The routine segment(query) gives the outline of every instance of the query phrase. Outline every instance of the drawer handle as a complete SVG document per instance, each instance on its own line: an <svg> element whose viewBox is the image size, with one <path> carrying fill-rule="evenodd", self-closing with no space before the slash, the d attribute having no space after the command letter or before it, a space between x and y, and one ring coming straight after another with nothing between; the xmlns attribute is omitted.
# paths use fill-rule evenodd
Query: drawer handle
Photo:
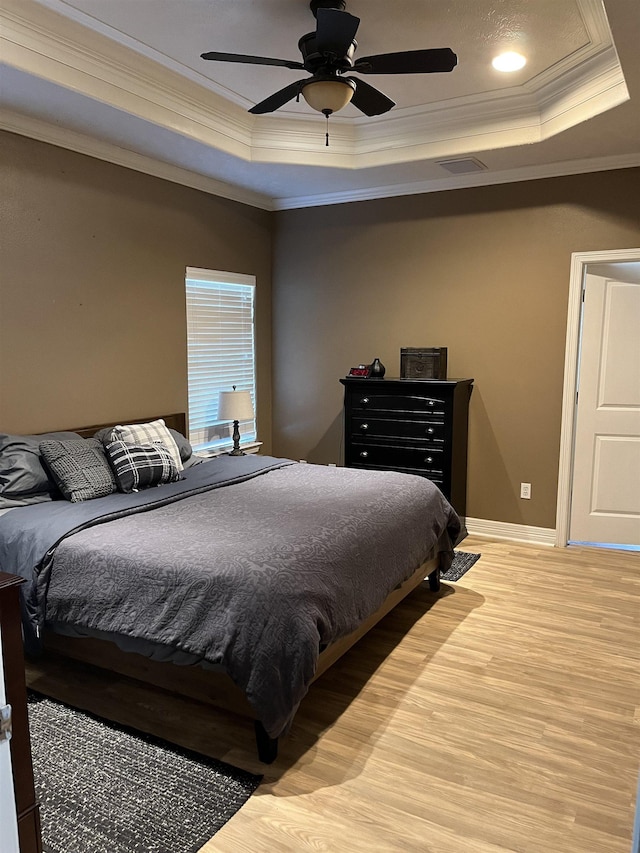
<svg viewBox="0 0 640 853"><path fill-rule="evenodd" d="M369 398L367 397L361 399L361 405L366 406L369 402Z"/></svg>
<svg viewBox="0 0 640 853"><path fill-rule="evenodd" d="M429 464L433 463L434 460L432 456L428 456L427 458L426 456L425 462Z"/></svg>
<svg viewBox="0 0 640 853"><path fill-rule="evenodd" d="M429 406L432 407L435 405L435 404L433 400L429 400L428 403Z"/></svg>
<svg viewBox="0 0 640 853"><path fill-rule="evenodd" d="M368 453L367 451L361 451L360 453L360 457L363 458L367 458L369 454Z"/></svg>
<svg viewBox="0 0 640 853"><path fill-rule="evenodd" d="M435 431L433 427L430 427L426 429L427 434L434 434Z"/></svg>
<svg viewBox="0 0 640 853"><path fill-rule="evenodd" d="M368 423L364 423L360 425L360 430L365 431L366 431L370 428L369 427Z"/></svg>

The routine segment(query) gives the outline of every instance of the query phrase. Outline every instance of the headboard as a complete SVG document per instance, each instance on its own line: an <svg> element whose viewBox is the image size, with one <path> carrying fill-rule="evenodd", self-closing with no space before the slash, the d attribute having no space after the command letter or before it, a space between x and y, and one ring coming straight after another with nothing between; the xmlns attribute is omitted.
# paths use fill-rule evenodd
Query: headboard
<svg viewBox="0 0 640 853"><path fill-rule="evenodd" d="M172 428L186 436L186 416L184 412L178 413L156 415L152 417L144 418L124 419L80 428L74 427L69 428L69 430L77 433L84 438L90 438L100 429L118 424L131 424L144 423L162 418L168 428Z"/></svg>

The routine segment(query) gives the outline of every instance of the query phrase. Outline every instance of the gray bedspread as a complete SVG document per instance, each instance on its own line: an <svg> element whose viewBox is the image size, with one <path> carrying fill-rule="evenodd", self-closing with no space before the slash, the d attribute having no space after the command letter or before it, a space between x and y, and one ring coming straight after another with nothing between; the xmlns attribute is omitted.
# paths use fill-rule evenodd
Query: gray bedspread
<svg viewBox="0 0 640 853"><path fill-rule="evenodd" d="M47 622L67 624L163 644L222 667L246 694L267 732L274 738L286 731L313 678L320 649L350 632L379 607L385 597L431 555L440 552L446 567L462 531L459 519L441 493L429 480L413 475L298 464L263 457L267 466L220 488L193 487L192 492L155 507L129 508L102 521L95 519L56 542L41 558L37 598ZM214 460L186 471L187 476L207 478L206 468L213 477L222 463ZM255 465L246 457L225 462ZM12 516L0 518L0 548L3 524Z"/></svg>

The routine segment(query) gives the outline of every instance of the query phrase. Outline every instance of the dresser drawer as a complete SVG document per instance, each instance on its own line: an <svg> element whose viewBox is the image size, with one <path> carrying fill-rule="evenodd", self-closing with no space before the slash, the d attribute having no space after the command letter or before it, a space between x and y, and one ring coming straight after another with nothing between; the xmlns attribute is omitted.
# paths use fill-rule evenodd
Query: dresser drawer
<svg viewBox="0 0 640 853"><path fill-rule="evenodd" d="M435 415L433 419L426 420L389 418L371 418L359 415L353 415L350 430L353 440L391 438L396 444L399 438L428 443L437 443L444 442L445 434L445 426L443 418L438 419Z"/></svg>
<svg viewBox="0 0 640 853"><path fill-rule="evenodd" d="M354 394L351 399L352 413L369 412L377 414L391 413L410 417L415 415L436 414L443 418L446 410L446 400L430 396L399 394L394 395L374 392L362 394Z"/></svg>
<svg viewBox="0 0 640 853"><path fill-rule="evenodd" d="M427 449L401 445L390 446L386 444L363 442L353 440L351 457L354 463L358 463L369 467L408 468L433 473L442 476L444 461L444 449L432 448Z"/></svg>

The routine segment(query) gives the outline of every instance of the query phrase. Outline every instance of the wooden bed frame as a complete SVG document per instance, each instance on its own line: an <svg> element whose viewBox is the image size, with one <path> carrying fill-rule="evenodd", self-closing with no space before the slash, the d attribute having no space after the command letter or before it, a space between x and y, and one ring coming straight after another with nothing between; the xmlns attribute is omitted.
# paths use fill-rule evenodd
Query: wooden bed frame
<svg viewBox="0 0 640 853"><path fill-rule="evenodd" d="M197 666L181 666L168 662L159 662L136 653L121 651L114 642L90 638L71 638L47 630L44 635L44 648L68 658L102 668L209 704L222 709L254 719L257 749L260 760L268 765L277 758L278 740L269 736L256 716L244 693L226 674ZM320 654L314 680L318 678L401 601L427 578L431 589L436 592L440 587L440 568L436 556L422 565L403 583L391 592L380 607L353 632L330 645ZM185 434L186 420L184 412L147 418L125 420L120 423L144 423L162 416L167 426ZM91 437L100 429L114 424L99 424L94 426L70 429L84 437Z"/></svg>

